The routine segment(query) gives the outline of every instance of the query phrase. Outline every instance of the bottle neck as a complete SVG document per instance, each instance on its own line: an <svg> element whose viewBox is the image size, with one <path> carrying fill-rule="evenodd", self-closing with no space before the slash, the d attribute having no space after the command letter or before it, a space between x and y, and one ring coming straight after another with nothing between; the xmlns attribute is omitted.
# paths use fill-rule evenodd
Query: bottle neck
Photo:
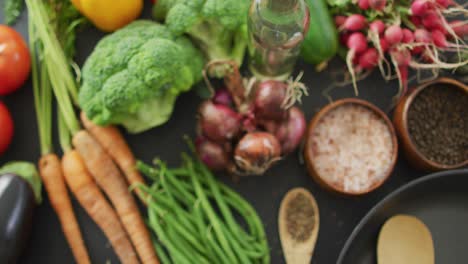
<svg viewBox="0 0 468 264"><path fill-rule="evenodd" d="M286 12L294 9L297 5L300 0L269 0L268 3L268 7L272 10L276 12Z"/></svg>

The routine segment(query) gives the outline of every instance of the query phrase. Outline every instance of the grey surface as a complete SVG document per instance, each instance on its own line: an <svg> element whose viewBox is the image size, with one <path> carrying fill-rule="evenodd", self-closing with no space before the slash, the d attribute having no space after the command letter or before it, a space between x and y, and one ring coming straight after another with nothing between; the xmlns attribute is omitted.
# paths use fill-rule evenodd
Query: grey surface
<svg viewBox="0 0 468 264"><path fill-rule="evenodd" d="M272 263L283 263L281 248L277 230L277 213L282 196L291 188L301 186L310 190L316 197L320 210L321 222L319 236L312 263L335 263L338 255L346 240L355 226L371 207L387 194L403 184L425 174L411 169L401 154L396 167L389 180L375 192L361 197L341 197L321 189L308 175L304 166L299 164L298 155L291 155L261 177L244 178L238 183L233 183L228 177L220 175L219 178L231 186L249 200L258 211L265 225L271 250ZM178 99L173 116L167 124L135 136L125 135L137 158L149 161L156 155L176 166L180 159L180 152L187 149L182 139L183 134L193 135L195 128L195 112L200 101L195 92L190 92L183 95ZM20 263L73 263L73 259L64 237L61 232L59 223L47 199L36 209L33 228L29 244L22 257ZM16 93L2 99L7 105L13 114L16 129L13 143L5 154L0 157L0 164L10 160L27 160L35 162L39 159L39 148L31 85L30 81ZM326 72L316 73L312 66L300 62L296 68L305 71L303 80L310 89L310 95L304 99L302 106L308 120L313 116L316 111L329 102L321 93L332 81L331 72L344 70L344 65L340 60L332 64ZM79 206L77 202L73 201L76 213L93 263L105 263L108 259L114 264L118 261L109 244L99 229ZM359 84L360 98L368 100L385 110L390 105L391 99L397 90L397 80L386 84L376 72L369 78ZM94 29L88 29L80 34L77 42L78 54L77 62L81 65L99 39L103 34ZM352 87L338 88L332 92L334 99L354 96ZM26 14L22 14L22 20L14 27L25 36L27 31ZM148 5L143 16L149 18ZM57 141L55 150L60 153ZM1 14L0 21L4 21Z"/></svg>
<svg viewBox="0 0 468 264"><path fill-rule="evenodd" d="M397 214L409 214L417 217L425 223L430 231L434 242L435 263L465 263L468 256L466 249L468 242L468 229L466 225L468 217L468 169L437 173L413 182L397 190L387 197L368 213L360 223L347 242L338 262L340 264L350 264L354 263L367 264L376 263L376 249L377 237L384 222L389 218Z"/></svg>

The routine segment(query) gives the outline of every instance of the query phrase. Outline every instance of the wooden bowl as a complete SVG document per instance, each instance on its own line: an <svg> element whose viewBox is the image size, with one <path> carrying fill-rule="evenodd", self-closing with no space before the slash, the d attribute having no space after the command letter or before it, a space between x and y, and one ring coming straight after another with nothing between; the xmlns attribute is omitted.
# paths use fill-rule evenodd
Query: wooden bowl
<svg viewBox="0 0 468 264"><path fill-rule="evenodd" d="M426 171L436 171L454 169L468 165L468 160L458 164L450 165L441 164L428 159L420 152L412 141L407 126L407 116L408 110L417 95L424 89L433 85L442 83L451 85L468 93L468 86L453 79L447 78L440 78L420 85L402 97L395 110L393 120L401 145L410 163L417 168Z"/></svg>
<svg viewBox="0 0 468 264"><path fill-rule="evenodd" d="M346 195L356 196L369 193L381 186L388 178L393 170L397 160L398 152L398 143L395 131L391 121L389 119L378 107L364 100L352 98L348 98L339 100L327 105L316 114L310 122L306 134L306 141L304 149L304 156L307 168L309 173L316 182L324 188L335 193ZM393 148L392 149L390 168L385 176L380 181L375 183L365 190L361 192L345 191L338 187L330 184L321 178L311 161L314 157L312 144L310 139L311 139L314 130L320 120L330 111L345 104L353 104L365 107L377 114L386 124L390 131Z"/></svg>

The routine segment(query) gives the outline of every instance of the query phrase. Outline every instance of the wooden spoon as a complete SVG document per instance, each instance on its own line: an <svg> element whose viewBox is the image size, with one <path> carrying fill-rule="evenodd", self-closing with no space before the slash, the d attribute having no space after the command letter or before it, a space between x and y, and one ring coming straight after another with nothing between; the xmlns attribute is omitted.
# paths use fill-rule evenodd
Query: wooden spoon
<svg viewBox="0 0 468 264"><path fill-rule="evenodd" d="M287 263L290 264L295 264L310 263L317 239L319 228L319 210L315 199L310 192L303 188L294 188L286 194L281 203L278 219L279 233L284 255ZM310 205L307 215L311 217L312 221L306 224L298 219L301 218L302 220L309 219L299 217L293 218L298 220L297 225L304 224L300 226L307 226L301 236L302 239L293 237L292 230L288 229L288 224L291 220L291 216L288 221L288 208L293 204L290 202L296 202L301 200L303 205L304 203Z"/></svg>
<svg viewBox="0 0 468 264"><path fill-rule="evenodd" d="M435 257L432 237L430 232L426 225L422 221L415 217L407 215L397 215L386 221L381 230L378 238L377 251L377 256L378 264L435 264Z"/></svg>

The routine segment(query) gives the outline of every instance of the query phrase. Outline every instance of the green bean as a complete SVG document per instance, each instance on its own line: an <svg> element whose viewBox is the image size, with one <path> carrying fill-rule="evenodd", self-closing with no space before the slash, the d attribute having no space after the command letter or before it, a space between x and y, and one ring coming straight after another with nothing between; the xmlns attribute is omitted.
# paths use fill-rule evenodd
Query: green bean
<svg viewBox="0 0 468 264"><path fill-rule="evenodd" d="M206 231L206 236L208 241L208 245L212 248L214 252L220 261L216 263L223 263L224 261L225 254L224 254L222 249L219 246L219 244L216 240L215 242L215 238L211 232L212 228L210 227L208 227ZM233 263L237 263L235 262L230 262Z"/></svg>
<svg viewBox="0 0 468 264"><path fill-rule="evenodd" d="M152 228L156 233L158 237L160 240L168 250L171 255L176 263L178 263L185 264L185 263L189 264L190 263L189 258L182 253L168 238L164 232L163 228L160 225L158 221L158 217L155 211L151 210L148 210L148 212L150 223Z"/></svg>
<svg viewBox="0 0 468 264"><path fill-rule="evenodd" d="M172 241L180 247L181 247L183 251L190 259L192 263L209 264L211 264L210 263L206 258L199 253L202 253L194 249L194 248L187 243L187 240L183 239L177 231L173 228L175 226L169 225L167 228L167 232Z"/></svg>
<svg viewBox="0 0 468 264"><path fill-rule="evenodd" d="M169 264L173 263L169 256L167 255L166 251L163 247L157 240L158 239L152 239L153 243L159 259L161 263L165 264Z"/></svg>
<svg viewBox="0 0 468 264"><path fill-rule="evenodd" d="M205 242L204 244L209 246L209 242L207 237L206 234L205 226L204 222L202 209L200 205L199 201L196 201L192 209L193 214L195 218L195 221L197 225L201 239ZM216 252L213 253L212 251L208 250L207 251L209 254L209 256L213 263L221 263L222 261L222 254L221 253L221 257L216 254Z"/></svg>
<svg viewBox="0 0 468 264"><path fill-rule="evenodd" d="M193 166L187 156L185 158L188 162L188 164L192 181L195 188L195 191L201 202L201 205L208 217L208 218L212 225L216 235L219 241L221 246L225 252L227 257L230 262L235 263L237 262L235 255L232 249L229 245L229 243L223 233L218 219L214 210L209 203L208 199L203 191L199 182L196 175L195 175Z"/></svg>

